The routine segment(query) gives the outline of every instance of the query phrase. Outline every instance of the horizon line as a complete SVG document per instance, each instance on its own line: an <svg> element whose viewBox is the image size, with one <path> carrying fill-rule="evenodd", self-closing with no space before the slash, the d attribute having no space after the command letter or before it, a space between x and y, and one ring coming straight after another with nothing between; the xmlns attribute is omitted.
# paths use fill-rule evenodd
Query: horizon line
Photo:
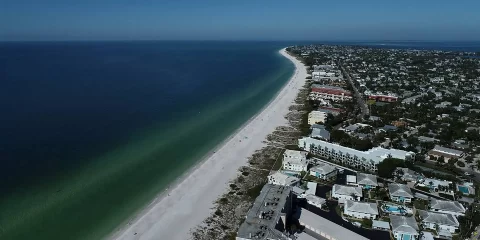
<svg viewBox="0 0 480 240"><path fill-rule="evenodd" d="M44 42L307 42L311 43L318 42L320 43L325 42L334 42L352 43L367 42L398 43L413 42L422 43L420 42L429 43L480 43L480 39L478 40L252 40L246 39L236 40L232 39L230 40L226 39L222 40L208 39L192 39L194 40L176 39L169 40L163 39L136 39L132 40L126 39L70 39L58 40L52 39L50 40L0 40L0 43L12 43Z"/></svg>

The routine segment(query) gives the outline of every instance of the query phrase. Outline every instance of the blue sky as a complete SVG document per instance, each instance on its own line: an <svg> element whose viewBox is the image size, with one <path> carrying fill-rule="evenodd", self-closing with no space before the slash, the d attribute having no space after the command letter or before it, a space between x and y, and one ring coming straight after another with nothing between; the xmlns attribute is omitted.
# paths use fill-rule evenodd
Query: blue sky
<svg viewBox="0 0 480 240"><path fill-rule="evenodd" d="M445 1L441 0L404 0L400 1L354 0L241 0L88 0L0 0L0 40L322 40L326 41L383 40L436 40L471 41L480 40L480 0Z"/></svg>

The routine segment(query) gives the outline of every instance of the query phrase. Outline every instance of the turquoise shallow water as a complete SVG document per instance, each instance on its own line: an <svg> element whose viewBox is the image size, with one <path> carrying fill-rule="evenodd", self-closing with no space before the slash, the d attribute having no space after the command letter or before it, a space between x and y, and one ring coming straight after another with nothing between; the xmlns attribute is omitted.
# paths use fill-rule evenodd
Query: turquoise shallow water
<svg viewBox="0 0 480 240"><path fill-rule="evenodd" d="M16 43L0 44L0 74L6 77L0 92L0 107L5 117L0 119L2 168L0 174L2 197L0 201L0 239L102 239L152 199L170 183L191 167L268 103L293 73L293 64L276 52L286 43L184 42L100 42L96 43Z"/></svg>

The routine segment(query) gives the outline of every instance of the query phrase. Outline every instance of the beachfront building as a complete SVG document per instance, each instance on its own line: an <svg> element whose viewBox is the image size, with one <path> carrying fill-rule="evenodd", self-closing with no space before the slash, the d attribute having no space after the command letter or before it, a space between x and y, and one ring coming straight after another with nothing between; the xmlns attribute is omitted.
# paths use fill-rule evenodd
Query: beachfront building
<svg viewBox="0 0 480 240"><path fill-rule="evenodd" d="M429 229L434 230L438 232L442 231L447 231L450 233L455 233L459 228L459 223L455 216L448 214L432 212L421 210L417 210L419 214L419 218L421 219L421 223L425 229Z"/></svg>
<svg viewBox="0 0 480 240"><path fill-rule="evenodd" d="M377 177L378 176L370 174L362 173L358 172L356 177L357 183L358 185L364 189L372 189L377 187L378 186Z"/></svg>
<svg viewBox="0 0 480 240"><path fill-rule="evenodd" d="M359 187L348 186L344 185L336 184L332 186L332 198L338 199L341 204L345 200L349 200L360 201L360 200L363 195L362 189Z"/></svg>
<svg viewBox="0 0 480 240"><path fill-rule="evenodd" d="M358 202L350 200L345 200L344 211L344 215L356 218L364 219L362 218L371 219L376 219L378 215L378 207L376 203L362 202Z"/></svg>
<svg viewBox="0 0 480 240"><path fill-rule="evenodd" d="M419 229L416 221L414 217L413 216L409 217L393 215L391 215L390 218L390 223L392 232L395 240L417 240L419 235Z"/></svg>
<svg viewBox="0 0 480 240"><path fill-rule="evenodd" d="M397 202L408 203L412 202L412 200L414 197L410 189L407 185L394 183L390 183L389 185L388 183L388 188L391 200Z"/></svg>
<svg viewBox="0 0 480 240"><path fill-rule="evenodd" d="M326 159L330 159L334 161L339 162L346 165L373 172L377 172L377 165L385 159L389 157L407 160L414 159L415 153L394 149L387 149L379 147L373 148L367 151L361 151L346 147L336 144L308 137L305 137L298 140L298 147L315 155L318 155Z"/></svg>
<svg viewBox="0 0 480 240"><path fill-rule="evenodd" d="M330 164L324 163L319 163L319 164L309 170L310 174L311 175L326 181L333 179L337 176L337 173L338 171L336 167Z"/></svg>
<svg viewBox="0 0 480 240"><path fill-rule="evenodd" d="M320 111L313 111L308 114L308 124L311 125L318 123L325 123L325 122L327 118L327 113Z"/></svg>
<svg viewBox="0 0 480 240"><path fill-rule="evenodd" d="M462 151L444 147L442 147L438 145L436 145L433 149L428 152L428 155L433 157L436 159L443 157L445 162L448 162L448 160L456 158L456 159L460 158L464 156L464 152Z"/></svg>
<svg viewBox="0 0 480 240"><path fill-rule="evenodd" d="M317 100L321 99L326 100L330 100L336 102L348 101L352 100L352 93L340 87L331 86L325 85L313 84L312 86L312 90L309 96L310 100Z"/></svg>
<svg viewBox="0 0 480 240"><path fill-rule="evenodd" d="M276 229L277 224L285 224L288 217L291 213L291 188L283 186L270 184L266 184L262 189L259 196L256 199L251 209L247 213L246 219L241 225L237 233L236 240L273 239L285 240L290 239L283 233Z"/></svg>
<svg viewBox="0 0 480 240"><path fill-rule="evenodd" d="M305 196L307 203L320 209L326 204L326 199L319 197L315 195L313 195L309 194Z"/></svg>
<svg viewBox="0 0 480 240"><path fill-rule="evenodd" d="M451 201L443 200L431 199L429 207L430 207L430 211L449 214L456 216L456 217L465 215L466 210L462 204L461 204L457 201Z"/></svg>
<svg viewBox="0 0 480 240"><path fill-rule="evenodd" d="M297 172L307 171L307 152L291 150L286 149L283 155L284 156L283 161L283 169L285 170Z"/></svg>
<svg viewBox="0 0 480 240"><path fill-rule="evenodd" d="M269 184L279 185L284 186L295 186L301 180L297 177L293 177L295 176L288 175L280 171L278 171L274 173L269 175L267 178Z"/></svg>

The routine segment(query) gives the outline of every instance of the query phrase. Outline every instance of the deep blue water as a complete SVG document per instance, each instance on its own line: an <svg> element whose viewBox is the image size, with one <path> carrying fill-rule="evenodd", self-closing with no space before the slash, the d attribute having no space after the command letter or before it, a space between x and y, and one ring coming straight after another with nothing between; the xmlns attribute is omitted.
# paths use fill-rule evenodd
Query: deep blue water
<svg viewBox="0 0 480 240"><path fill-rule="evenodd" d="M269 101L293 73L293 64L277 53L286 43L258 42L31 42L27 43L0 43L0 165L0 239L47 239L67 237L71 239L95 239L104 236L155 195L252 116Z"/></svg>

